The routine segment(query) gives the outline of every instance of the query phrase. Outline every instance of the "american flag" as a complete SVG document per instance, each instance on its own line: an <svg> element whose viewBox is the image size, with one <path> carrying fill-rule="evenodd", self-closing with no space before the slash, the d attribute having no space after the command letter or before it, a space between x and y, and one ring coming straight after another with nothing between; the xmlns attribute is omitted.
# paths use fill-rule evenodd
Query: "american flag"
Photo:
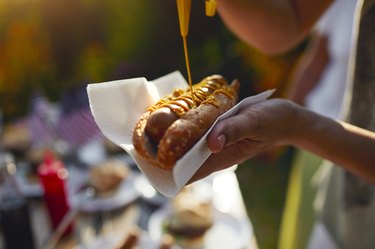
<svg viewBox="0 0 375 249"><path fill-rule="evenodd" d="M50 117L51 104L44 95L40 92L35 92L32 98L31 107L31 112L28 118L27 122L29 129L32 144L35 146L45 146L50 144L54 141L55 135L55 131L54 126Z"/></svg>
<svg viewBox="0 0 375 249"><path fill-rule="evenodd" d="M60 138L72 146L78 146L86 143L93 140L102 138L102 134L97 126L93 117L89 106L88 97L86 91L86 85L81 85L73 89L70 89L63 93L62 97L60 101L61 108L61 112L57 128Z"/></svg>
<svg viewBox="0 0 375 249"><path fill-rule="evenodd" d="M81 108L72 112L61 116L58 125L58 130L60 138L66 142L70 145L74 146L78 146L99 138L101 138L102 134L96 124L89 108Z"/></svg>
<svg viewBox="0 0 375 249"><path fill-rule="evenodd" d="M70 90L64 93L57 106L57 113L54 112L55 106L50 103L44 95L39 92L35 94L32 100L32 108L31 113L28 119L28 123L33 144L36 145L43 146L50 145L58 140L63 141L72 147L79 146L93 140L102 138L102 134L97 126L91 113L85 88L80 87L80 88Z"/></svg>

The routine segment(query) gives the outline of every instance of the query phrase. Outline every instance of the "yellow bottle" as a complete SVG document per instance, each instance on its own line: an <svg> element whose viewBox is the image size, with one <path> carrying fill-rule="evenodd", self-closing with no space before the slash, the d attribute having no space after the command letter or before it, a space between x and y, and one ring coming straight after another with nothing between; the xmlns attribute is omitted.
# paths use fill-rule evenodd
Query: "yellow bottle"
<svg viewBox="0 0 375 249"><path fill-rule="evenodd" d="M215 0L206 0L205 3L205 12L207 16L211 17L215 15L217 6L217 1Z"/></svg>

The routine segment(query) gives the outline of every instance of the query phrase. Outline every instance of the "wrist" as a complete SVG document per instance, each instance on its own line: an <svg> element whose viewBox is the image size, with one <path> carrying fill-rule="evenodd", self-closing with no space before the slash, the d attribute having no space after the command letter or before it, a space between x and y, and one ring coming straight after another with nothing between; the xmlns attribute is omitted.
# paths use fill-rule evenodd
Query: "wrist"
<svg viewBox="0 0 375 249"><path fill-rule="evenodd" d="M287 130L286 135L284 140L284 144L299 147L303 147L303 144L307 142L310 139L307 137L313 133L316 128L313 128L317 125L315 123L317 119L316 116L318 115L302 106L292 102L290 116L286 118L291 120L286 128Z"/></svg>

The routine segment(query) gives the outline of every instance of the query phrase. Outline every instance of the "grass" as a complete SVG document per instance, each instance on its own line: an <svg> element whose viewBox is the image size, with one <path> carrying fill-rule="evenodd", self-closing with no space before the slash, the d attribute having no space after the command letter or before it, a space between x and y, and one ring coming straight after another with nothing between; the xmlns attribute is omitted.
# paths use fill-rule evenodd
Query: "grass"
<svg viewBox="0 0 375 249"><path fill-rule="evenodd" d="M280 224L283 211L289 175L290 164L293 152L293 149L288 149L275 159L271 160L264 160L256 159L248 161L238 167L236 172L243 197L248 214L252 222L259 249L273 249L277 248Z"/></svg>

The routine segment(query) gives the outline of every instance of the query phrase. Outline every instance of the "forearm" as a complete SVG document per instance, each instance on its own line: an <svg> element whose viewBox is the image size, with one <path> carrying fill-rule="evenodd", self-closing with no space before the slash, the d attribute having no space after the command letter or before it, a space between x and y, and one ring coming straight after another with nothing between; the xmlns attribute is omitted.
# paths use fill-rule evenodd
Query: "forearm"
<svg viewBox="0 0 375 249"><path fill-rule="evenodd" d="M319 78L318 79L317 74L313 74L313 69L307 65L299 65L302 67L298 67L292 77L288 87L287 98L288 98L294 101L299 104L304 105L305 105L306 98L308 94L312 91L318 82ZM306 66L306 68L302 69L303 66Z"/></svg>
<svg viewBox="0 0 375 249"><path fill-rule="evenodd" d="M319 82L324 71L330 60L330 56L328 51L327 38L320 34L316 34L310 45L307 49L302 55L300 59L296 64L294 71L291 75L290 84L289 82L288 98L300 104L304 104L306 96L314 89Z"/></svg>
<svg viewBox="0 0 375 249"><path fill-rule="evenodd" d="M266 1L236 0L218 0L218 10L223 20L230 29L243 40L263 51L267 53L278 53L283 52L293 47L304 38L316 21L330 4L333 0L270 0Z"/></svg>
<svg viewBox="0 0 375 249"><path fill-rule="evenodd" d="M296 131L297 136L293 138L291 144L310 151L339 165L365 179L371 182L375 183L375 133L342 122L338 122L309 111L305 109L300 109L297 121L298 127Z"/></svg>

